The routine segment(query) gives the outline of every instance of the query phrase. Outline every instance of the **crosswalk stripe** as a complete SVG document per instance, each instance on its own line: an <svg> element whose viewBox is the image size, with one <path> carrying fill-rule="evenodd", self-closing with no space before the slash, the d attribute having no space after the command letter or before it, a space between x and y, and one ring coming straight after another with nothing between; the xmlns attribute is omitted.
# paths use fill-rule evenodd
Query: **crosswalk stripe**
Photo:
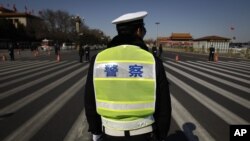
<svg viewBox="0 0 250 141"><path fill-rule="evenodd" d="M34 64L42 61L16 61L14 62L3 62L5 63L1 62L0 65L0 71L11 68L19 67L28 63L30 64Z"/></svg>
<svg viewBox="0 0 250 141"><path fill-rule="evenodd" d="M183 64L194 67L198 69L207 70L207 69L202 68L198 66L193 65L183 62L179 62L181 64L179 64L175 63L169 61L168 63L170 63L170 64L178 66L190 71L194 72L195 73L206 77L217 81L224 84L228 84L227 85L235 88L246 92L248 93L250 92L250 88L245 87L229 81L225 80L222 79L208 74L206 73L201 72L188 67L186 67L182 65L179 65L182 64Z"/></svg>
<svg viewBox="0 0 250 141"><path fill-rule="evenodd" d="M195 89L185 83L172 75L172 74L166 72L167 75L169 79L173 82L179 87L185 91L191 96L201 103L203 105L213 112L214 113L223 120L227 122L229 124L249 124L249 122L248 122L230 111L225 108L212 100Z"/></svg>
<svg viewBox="0 0 250 141"><path fill-rule="evenodd" d="M2 77L4 78L0 80L3 80L7 78L14 77L15 77L19 75L22 75L24 73L36 72L37 73L32 73L29 75L24 76L26 77L20 77L22 78L11 80L13 81L8 81L1 85L0 88L2 88L8 85L10 85L14 83L15 83L31 78L42 74L47 72L61 68L67 66L69 63L70 65L70 62L66 62L68 63L65 63L61 65L55 66L57 67L51 67L56 65L54 64L49 64L45 66L33 69L31 69L28 71L23 72L8 76L4 77ZM48 68L48 69L40 71L38 71L44 68Z"/></svg>
<svg viewBox="0 0 250 141"><path fill-rule="evenodd" d="M47 61L45 62L36 63L32 64L29 64L17 67L6 69L5 68L4 72L1 72L0 75L7 75L11 73L18 72L25 70L31 69L35 67L39 66L43 64L45 65L49 62Z"/></svg>
<svg viewBox="0 0 250 141"><path fill-rule="evenodd" d="M174 71L179 73L188 78L191 79L200 84L203 84L203 86L208 88L227 98L243 106L243 107L250 108L250 101L247 100L236 95L235 95L232 93L223 89L212 84L198 78L183 71L177 69L171 66L167 65L166 64L165 62L164 65L165 66L170 69L174 70Z"/></svg>
<svg viewBox="0 0 250 141"><path fill-rule="evenodd" d="M60 110L62 106L74 96L81 88L85 82L84 81L86 80L86 76L80 80L68 89L63 93L56 99L45 107L38 113L26 122L20 127L11 134L6 138L2 141L11 141L24 140L22 141L28 140L38 131L43 127L45 123L46 123Z"/></svg>
<svg viewBox="0 0 250 141"><path fill-rule="evenodd" d="M205 129L184 107L173 95L172 93L171 95L172 111L172 115L174 119L177 123L180 129L182 129L182 127L184 124L189 122L195 125L196 127L196 131L195 129L193 134L189 134L193 132L193 131L188 130L190 131L183 130L183 131L188 139L188 141L197 141L197 139L193 137L196 135L197 137L198 135L199 140L204 141L215 141L215 140Z"/></svg>
<svg viewBox="0 0 250 141"><path fill-rule="evenodd" d="M208 65L215 67L219 67L224 69L222 70L226 69L229 70L233 71L231 70L243 73L249 73L250 75L250 72L248 71L243 70L238 68L234 68L234 66L230 65L232 66L220 65L212 63L210 63L202 61L197 61L197 62Z"/></svg>
<svg viewBox="0 0 250 141"><path fill-rule="evenodd" d="M244 60L246 61L241 61L239 62L246 63L250 63L248 59L248 61Z"/></svg>
<svg viewBox="0 0 250 141"><path fill-rule="evenodd" d="M44 87L43 87L36 91L24 97L13 103L2 109L0 109L0 115L4 115L9 113L13 113L18 110L25 106L26 105L37 99L46 93L50 91L56 87L67 81L71 78L78 74L78 73L82 72L88 68L88 65L87 65L83 67L75 71L74 71L67 75L57 80L56 81L49 84Z"/></svg>
<svg viewBox="0 0 250 141"><path fill-rule="evenodd" d="M243 65L248 64L250 63L250 61L239 61L236 63L241 64L245 64ZM232 63L231 62L235 63L235 61L228 61L228 62Z"/></svg>
<svg viewBox="0 0 250 141"><path fill-rule="evenodd" d="M205 70L212 73L227 77L228 78L229 78L239 81L246 83L246 84L250 84L250 81L245 79L240 78L235 76L229 75L221 72L210 70L212 69L208 69L204 66L203 70ZM195 64L192 62L188 61L188 63L190 63ZM199 65L198 63L197 65Z"/></svg>
<svg viewBox="0 0 250 141"><path fill-rule="evenodd" d="M250 76L248 75L246 75L241 73L225 70L227 69L223 69L219 68L206 65L198 63L199 62L194 62L188 61L191 63L201 66L208 68L212 68L211 69L220 71L229 73L241 76L245 77L250 78ZM250 84L250 81L246 80L246 82Z"/></svg>
<svg viewBox="0 0 250 141"><path fill-rule="evenodd" d="M87 120L85 114L85 110L83 109L75 122L72 127L69 131L64 139L64 141L90 141L91 139L90 140L91 136L91 133L89 133L88 132L87 137L85 133L87 132L88 128Z"/></svg>
<svg viewBox="0 0 250 141"><path fill-rule="evenodd" d="M250 66L248 66L249 64L250 63L246 64L241 64L240 62L232 61L227 61L229 62L224 61L223 62L219 62L219 64L224 64L233 66L232 65L235 67L238 67L250 70ZM246 67L246 65L247 65L247 66Z"/></svg>
<svg viewBox="0 0 250 141"><path fill-rule="evenodd" d="M63 73L63 72L71 69L75 67L80 65L81 64L77 64L73 65L62 70L60 70L54 73L50 74L47 75L35 80L25 84L19 86L8 91L4 92L0 95L0 100L10 96L20 91L30 87L33 85L38 84L58 74ZM75 62L71 62L72 64Z"/></svg>
<svg viewBox="0 0 250 141"><path fill-rule="evenodd" d="M55 63L52 62L48 62L48 64L42 64L41 66L41 63L39 67L38 65L37 67L33 69L33 68L29 70L22 71L14 74L2 76L0 79L0 80L4 80L7 79L21 75L32 72L32 71L36 71L37 69L37 71L41 69L45 68L49 66L51 66Z"/></svg>

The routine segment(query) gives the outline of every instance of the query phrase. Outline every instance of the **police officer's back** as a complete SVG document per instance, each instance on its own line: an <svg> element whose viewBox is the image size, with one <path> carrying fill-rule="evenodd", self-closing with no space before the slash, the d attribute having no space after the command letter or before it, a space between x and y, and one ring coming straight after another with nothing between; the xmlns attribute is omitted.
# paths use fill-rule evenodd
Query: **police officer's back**
<svg viewBox="0 0 250 141"><path fill-rule="evenodd" d="M85 96L84 101L87 120L89 124L89 130L93 135L94 141L102 135L105 141L116 141L120 140L127 141L144 141L152 138L153 133L158 140L163 140L167 138L167 134L170 126L171 112L171 108L169 87L164 68L160 59L148 52L148 49L143 40L146 30L144 26L143 19L147 14L147 12L139 12L136 13L125 15L113 21L117 28L118 34L108 45L108 48L92 58L89 69L85 89Z"/></svg>

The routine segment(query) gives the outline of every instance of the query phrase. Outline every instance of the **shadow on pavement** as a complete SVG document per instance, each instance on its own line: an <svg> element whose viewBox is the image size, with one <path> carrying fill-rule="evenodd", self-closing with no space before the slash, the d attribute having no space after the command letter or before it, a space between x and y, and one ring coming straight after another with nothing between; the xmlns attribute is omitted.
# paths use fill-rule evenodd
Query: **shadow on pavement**
<svg viewBox="0 0 250 141"><path fill-rule="evenodd" d="M183 131L179 130L176 130L175 133L170 134L167 138L167 141L199 141L199 139L195 134L194 136L193 132L196 128L195 124L188 122L184 124L183 123L182 129L183 127Z"/></svg>

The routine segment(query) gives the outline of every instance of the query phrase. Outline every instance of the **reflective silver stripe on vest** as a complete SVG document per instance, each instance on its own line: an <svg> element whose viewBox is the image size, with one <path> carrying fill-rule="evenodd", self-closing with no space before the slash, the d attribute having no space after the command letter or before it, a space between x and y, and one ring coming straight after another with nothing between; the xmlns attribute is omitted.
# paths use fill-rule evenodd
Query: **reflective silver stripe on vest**
<svg viewBox="0 0 250 141"><path fill-rule="evenodd" d="M144 103L146 102L142 103L138 103L140 102L134 103L128 103L130 102L126 103L122 104L123 103L109 103L97 101L97 103L96 103L98 108L104 108L114 110L131 110L146 109L154 109L155 103L154 99L152 102Z"/></svg>
<svg viewBox="0 0 250 141"><path fill-rule="evenodd" d="M139 119L132 121L124 121L109 119L102 117L102 123L104 127L112 128L118 130L130 130L142 128L153 124L154 123L154 119L153 116L148 116L150 117L147 117Z"/></svg>
<svg viewBox="0 0 250 141"><path fill-rule="evenodd" d="M141 68L142 73L142 77L138 77L138 75L136 78L153 79L155 79L155 64L147 64L141 63L129 62L131 63L123 62L116 62L114 63L109 62L105 63L96 63L94 66L94 78L107 78L107 72L106 74L105 69L106 65L111 65L109 66L117 65L118 67L118 71L116 73L116 77L114 78L132 78L134 77L129 75L131 75L129 67L130 66L132 65L143 66L142 70Z"/></svg>

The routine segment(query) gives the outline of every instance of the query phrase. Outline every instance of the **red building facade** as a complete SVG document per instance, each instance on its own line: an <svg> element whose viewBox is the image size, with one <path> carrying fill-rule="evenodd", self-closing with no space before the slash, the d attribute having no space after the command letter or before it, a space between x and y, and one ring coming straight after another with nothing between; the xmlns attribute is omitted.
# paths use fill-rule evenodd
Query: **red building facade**
<svg viewBox="0 0 250 141"><path fill-rule="evenodd" d="M161 43L163 46L170 47L192 47L193 45L193 38L191 34L189 33L172 33L171 36L167 37L160 37L157 39L160 45Z"/></svg>

